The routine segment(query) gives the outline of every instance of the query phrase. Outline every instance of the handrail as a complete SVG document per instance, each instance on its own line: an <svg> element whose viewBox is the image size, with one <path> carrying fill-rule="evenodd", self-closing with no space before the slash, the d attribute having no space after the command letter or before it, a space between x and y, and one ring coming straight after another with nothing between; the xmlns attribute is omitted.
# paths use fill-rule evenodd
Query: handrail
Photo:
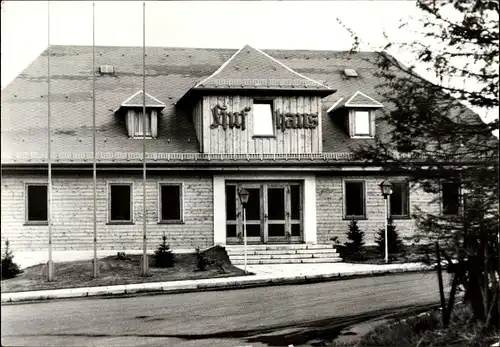
<svg viewBox="0 0 500 347"><path fill-rule="evenodd" d="M150 162L205 161L277 161L281 162L298 161L318 162L319 161L347 161L364 162L368 161L356 157L354 153L350 152L295 153L175 153L167 152L159 153L146 153L146 160ZM434 153L431 155L420 155L413 153L396 153L395 157L399 159L424 160L444 158L458 160L484 159L491 158L486 155L469 155L465 156L458 154L454 156L446 153ZM96 158L98 162L133 162L142 161L143 154L139 152L96 152ZM2 155L2 163L11 162L44 163L47 159L46 154L38 152L22 152L10 156L6 155ZM55 163L60 162L91 162L93 157L92 151L88 153L58 152L54 152L50 155Z"/></svg>

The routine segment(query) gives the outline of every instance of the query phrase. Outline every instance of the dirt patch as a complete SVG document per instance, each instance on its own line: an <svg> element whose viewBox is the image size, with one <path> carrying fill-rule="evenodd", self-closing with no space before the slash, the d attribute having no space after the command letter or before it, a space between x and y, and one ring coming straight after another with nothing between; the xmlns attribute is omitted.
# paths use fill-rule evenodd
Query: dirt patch
<svg viewBox="0 0 500 347"><path fill-rule="evenodd" d="M51 282L47 282L47 267L45 263L26 268L23 273L12 279L1 281L2 292L13 292L97 286L106 286L139 283L173 281L239 276L244 275L244 271L231 265L225 249L221 247L213 247L203 252L208 258L216 260L212 266L208 266L206 271L195 271L197 255L193 253L183 254L175 254L175 266L171 268L156 268L153 255L149 255L150 276L146 277L141 276L141 255L127 255L125 259L120 259L116 256L110 256L99 259L99 278L93 279L93 267L92 260L88 260L54 263L55 279Z"/></svg>

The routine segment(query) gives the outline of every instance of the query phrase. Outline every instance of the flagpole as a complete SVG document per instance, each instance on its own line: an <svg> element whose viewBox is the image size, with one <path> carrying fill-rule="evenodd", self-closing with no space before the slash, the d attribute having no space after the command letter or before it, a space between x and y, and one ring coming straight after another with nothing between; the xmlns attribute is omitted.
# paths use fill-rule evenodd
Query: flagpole
<svg viewBox="0 0 500 347"><path fill-rule="evenodd" d="M47 124L48 130L48 203L47 210L48 232L48 256L49 258L47 264L48 271L47 272L48 277L48 281L54 281L54 269L52 257L52 179L51 156L51 106L50 101L51 97L50 88L50 22L50 1L47 2L48 16L48 26L47 30L48 34L48 65L47 69L48 91L48 120Z"/></svg>
<svg viewBox="0 0 500 347"><path fill-rule="evenodd" d="M94 253L93 264L93 277L98 278L97 246L97 242L96 205L96 190L97 186L96 171L96 117L95 112L96 108L95 93L95 30L95 3L93 3L92 12L92 40L93 38L92 45L93 50L92 53L92 67L93 87L92 91L93 111L93 176L93 249Z"/></svg>
<svg viewBox="0 0 500 347"><path fill-rule="evenodd" d="M143 2L143 94L143 158L143 248L142 275L147 277L149 272L148 269L147 244L146 205L146 104L145 97L146 93L145 82L145 2Z"/></svg>

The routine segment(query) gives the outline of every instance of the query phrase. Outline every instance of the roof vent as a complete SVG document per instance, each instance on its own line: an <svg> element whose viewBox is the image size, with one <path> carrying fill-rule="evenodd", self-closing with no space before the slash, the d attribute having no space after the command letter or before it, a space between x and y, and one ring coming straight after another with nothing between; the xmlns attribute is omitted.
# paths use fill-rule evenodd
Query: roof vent
<svg viewBox="0 0 500 347"><path fill-rule="evenodd" d="M115 71L114 66L110 65L101 65L99 68L99 73L102 75L114 75Z"/></svg>
<svg viewBox="0 0 500 347"><path fill-rule="evenodd" d="M357 70L351 69L346 68L345 70L344 68L344 74L348 77L358 77L358 75L356 71Z"/></svg>

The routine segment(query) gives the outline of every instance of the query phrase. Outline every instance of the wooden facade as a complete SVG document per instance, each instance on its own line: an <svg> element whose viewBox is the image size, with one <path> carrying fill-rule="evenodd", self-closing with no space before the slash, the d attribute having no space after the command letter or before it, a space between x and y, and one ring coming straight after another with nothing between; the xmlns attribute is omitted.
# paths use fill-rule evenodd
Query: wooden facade
<svg viewBox="0 0 500 347"><path fill-rule="evenodd" d="M253 133L254 126L253 107L253 101L256 97L231 95L232 96L205 96L197 102L193 109L193 118L200 147L200 151L204 153L232 153L255 154L292 153L322 153L321 121L321 99L317 96L276 96L265 100L272 100L274 136L266 137L255 137ZM232 115L246 112L244 126L222 126L212 127L214 109L220 107L225 108L224 112ZM314 119L315 123L300 124L296 127L282 128L279 124L279 116L284 114L299 115L303 118ZM240 119L236 122L241 122L241 115Z"/></svg>

